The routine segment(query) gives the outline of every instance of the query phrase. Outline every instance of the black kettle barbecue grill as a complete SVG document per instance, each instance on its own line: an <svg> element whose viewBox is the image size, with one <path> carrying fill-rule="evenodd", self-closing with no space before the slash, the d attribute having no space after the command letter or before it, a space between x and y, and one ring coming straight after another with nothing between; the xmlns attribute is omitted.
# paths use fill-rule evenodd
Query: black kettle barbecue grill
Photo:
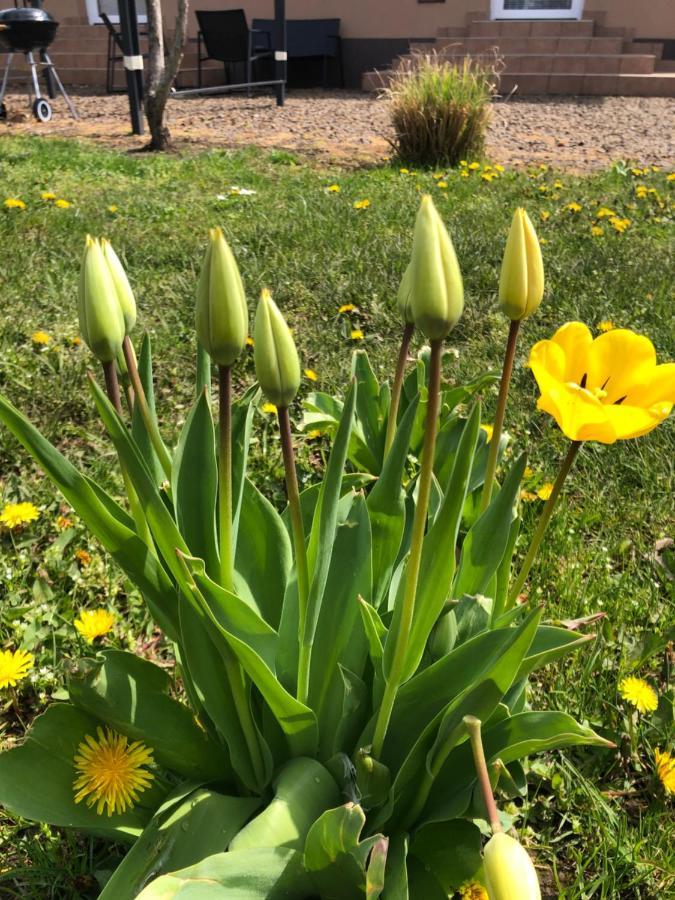
<svg viewBox="0 0 675 900"><path fill-rule="evenodd" d="M14 53L23 52L30 67L34 99L29 91L29 103L35 116L39 121L46 122L52 118L52 110L48 101L41 95L38 76L38 64L34 57L34 51L39 51L39 62L43 67L48 86L53 78L62 94L72 116L77 119L76 111L62 84L54 66L47 52L56 35L58 24L47 11L40 8L27 7L0 10L0 46L9 53L0 90L0 119L6 118L6 109L4 100Z"/></svg>

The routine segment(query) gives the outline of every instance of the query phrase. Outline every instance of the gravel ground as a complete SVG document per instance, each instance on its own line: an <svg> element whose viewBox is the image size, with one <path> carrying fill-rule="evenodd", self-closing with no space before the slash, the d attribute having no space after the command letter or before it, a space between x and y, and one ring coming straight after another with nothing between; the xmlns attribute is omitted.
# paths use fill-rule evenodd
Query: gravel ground
<svg viewBox="0 0 675 900"><path fill-rule="evenodd" d="M389 124L387 101L368 94L345 91L293 91L282 109L276 107L273 98L234 96L174 98L169 101L169 123L177 149L252 145L285 149L326 161L355 166L380 161L390 153L391 128ZM546 162L564 170L583 171L604 166L617 158L671 167L675 164L675 100L663 98L542 97L495 102L488 138L488 156L496 162L512 166ZM46 125L35 122L27 109L26 98L15 94L7 97L8 121L0 124L0 134L27 133L89 138L105 144L128 149L142 148L145 138L130 136L126 96L76 94L72 97L81 118L79 122L71 120L61 99L54 102L54 119Z"/></svg>

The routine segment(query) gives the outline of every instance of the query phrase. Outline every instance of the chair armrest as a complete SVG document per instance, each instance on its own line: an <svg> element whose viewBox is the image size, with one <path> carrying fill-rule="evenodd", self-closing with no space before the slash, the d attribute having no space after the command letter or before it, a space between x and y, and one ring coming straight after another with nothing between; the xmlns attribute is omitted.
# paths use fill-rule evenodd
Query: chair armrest
<svg viewBox="0 0 675 900"><path fill-rule="evenodd" d="M271 50L271 36L269 32L265 30L257 29L251 29L250 32L253 35L258 35L260 39L264 38L264 47L262 44L255 49Z"/></svg>

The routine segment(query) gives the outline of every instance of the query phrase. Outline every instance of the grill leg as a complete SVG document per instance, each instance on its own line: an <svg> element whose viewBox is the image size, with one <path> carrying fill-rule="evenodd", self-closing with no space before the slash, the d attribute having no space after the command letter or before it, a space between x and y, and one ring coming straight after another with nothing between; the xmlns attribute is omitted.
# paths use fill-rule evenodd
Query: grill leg
<svg viewBox="0 0 675 900"><path fill-rule="evenodd" d="M51 71L46 64L46 52L44 48L40 50L40 60L43 66L43 75L47 92L50 99L54 99L56 95L54 84Z"/></svg>
<svg viewBox="0 0 675 900"><path fill-rule="evenodd" d="M44 53L44 58L47 69L51 74L56 82L57 86L63 97L67 105L73 119L78 120L79 118L73 104L65 90L56 70L46 50Z"/></svg>
<svg viewBox="0 0 675 900"><path fill-rule="evenodd" d="M2 83L0 87L0 103L2 103L4 99L5 94L10 70L13 57L14 54L10 52L8 56L3 77Z"/></svg>
<svg viewBox="0 0 675 900"><path fill-rule="evenodd" d="M41 98L39 82L37 72L37 65L35 62L32 51L28 51L26 55L31 71L31 77L36 99L40 99Z"/></svg>

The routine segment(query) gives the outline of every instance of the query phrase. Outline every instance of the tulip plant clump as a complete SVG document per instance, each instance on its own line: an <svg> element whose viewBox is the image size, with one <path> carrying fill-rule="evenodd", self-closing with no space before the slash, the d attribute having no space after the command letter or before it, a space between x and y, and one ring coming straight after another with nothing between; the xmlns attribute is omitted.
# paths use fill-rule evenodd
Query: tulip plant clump
<svg viewBox="0 0 675 900"><path fill-rule="evenodd" d="M472 883L494 900L539 898L536 870L496 803L527 791L522 759L538 751L579 744L610 745L562 711L533 711L528 704L528 675L592 637L542 623L542 612L520 593L566 475L584 440L607 442L644 434L665 418L675 401L675 365L657 366L651 342L629 332L612 331L594 340L581 323L570 323L532 350L531 367L541 389L540 404L573 442L521 568L513 563L520 525L518 502L526 455L515 454L500 468L507 394L519 328L541 303L545 282L538 240L525 211L517 210L506 247L499 289L500 307L512 319L492 438L481 427L480 393L493 377L451 387L443 381L443 342L463 312L462 278L453 243L428 196L417 213L411 261L398 292L404 336L391 388L378 382L363 352L357 352L345 398L314 394L305 400L305 427L319 423L333 438L323 480L299 492L290 411L300 386L300 363L291 332L269 292L263 291L254 321L256 384L234 398L232 372L248 340L248 311L242 278L221 230L212 228L197 290L197 395L175 447L166 447L155 416L151 348L146 336L137 358L130 337L137 316L133 293L121 263L106 240L87 239L79 290L80 332L103 368L105 389L90 375L91 395L118 457L125 493L124 505L72 465L1 395L0 419L33 456L144 598L173 652L172 672L132 653L108 649L71 666L68 702L53 703L31 726L23 743L0 755L0 802L15 815L129 843L129 852L101 893L104 900L194 898L443 898ZM262 397L276 405L288 503L278 511L246 474L253 415ZM416 327L431 343L407 373L409 344ZM217 425L211 413L212 365L218 376Z"/></svg>

